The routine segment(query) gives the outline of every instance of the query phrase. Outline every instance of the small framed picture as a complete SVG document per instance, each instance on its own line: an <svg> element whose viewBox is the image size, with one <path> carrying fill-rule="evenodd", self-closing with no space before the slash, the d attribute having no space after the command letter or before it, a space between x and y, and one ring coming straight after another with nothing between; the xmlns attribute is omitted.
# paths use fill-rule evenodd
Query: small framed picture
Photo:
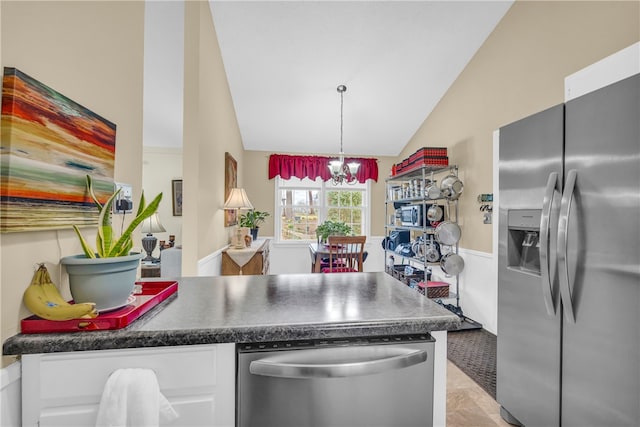
<svg viewBox="0 0 640 427"><path fill-rule="evenodd" d="M172 196L173 216L182 216L182 180L181 179L177 180L172 180Z"/></svg>

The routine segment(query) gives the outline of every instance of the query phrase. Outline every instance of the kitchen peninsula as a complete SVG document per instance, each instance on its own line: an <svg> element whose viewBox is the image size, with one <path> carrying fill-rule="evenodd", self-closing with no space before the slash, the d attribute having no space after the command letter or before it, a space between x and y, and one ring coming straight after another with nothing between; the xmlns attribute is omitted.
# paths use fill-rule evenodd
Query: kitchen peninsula
<svg viewBox="0 0 640 427"><path fill-rule="evenodd" d="M446 358L446 333L434 332L456 329L460 322L457 316L384 273L375 273L321 274L254 276L189 277L180 279L178 292L129 326L120 330L45 334L19 334L8 339L3 346L4 355L22 355L23 385L23 425L35 425L44 421L80 424L94 421L102 389L110 373L119 368L144 366L155 370L162 391L179 412L193 418L181 420L183 424L200 424L204 420L215 425L233 425L235 389L235 343L322 339L326 340L433 332L436 339L436 357ZM444 399L445 382L439 385L436 372L435 399ZM444 424L444 413L440 414L435 404L435 424ZM436 371L447 365L436 362ZM58 386L65 382L64 390Z"/></svg>

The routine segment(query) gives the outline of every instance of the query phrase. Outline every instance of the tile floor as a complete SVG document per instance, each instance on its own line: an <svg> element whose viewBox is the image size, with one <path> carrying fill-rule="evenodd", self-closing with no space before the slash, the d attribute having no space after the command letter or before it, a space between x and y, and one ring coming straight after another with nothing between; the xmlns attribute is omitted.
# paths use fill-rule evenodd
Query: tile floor
<svg viewBox="0 0 640 427"><path fill-rule="evenodd" d="M447 427L514 427L502 420L499 414L500 406L494 399L450 361L447 361Z"/></svg>

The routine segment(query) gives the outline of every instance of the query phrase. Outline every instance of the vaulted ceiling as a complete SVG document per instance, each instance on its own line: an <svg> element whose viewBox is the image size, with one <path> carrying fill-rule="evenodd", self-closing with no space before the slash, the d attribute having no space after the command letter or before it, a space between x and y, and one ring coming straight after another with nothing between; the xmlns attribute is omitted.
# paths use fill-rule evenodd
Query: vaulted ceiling
<svg viewBox="0 0 640 427"><path fill-rule="evenodd" d="M337 153L340 148L340 95L335 88L342 83L348 87L344 95L343 135L344 151L347 155L396 156L403 149L510 7L513 1L457 1L228 1L210 0L209 2L245 149L284 153ZM147 0L145 31L145 145L181 145L181 107L182 7L179 2Z"/></svg>
<svg viewBox="0 0 640 427"><path fill-rule="evenodd" d="M340 95L335 88L342 83L348 87L344 95L344 151L348 154L397 156L449 88L510 7L512 1L209 1L245 149L276 152L334 153L340 149Z"/></svg>

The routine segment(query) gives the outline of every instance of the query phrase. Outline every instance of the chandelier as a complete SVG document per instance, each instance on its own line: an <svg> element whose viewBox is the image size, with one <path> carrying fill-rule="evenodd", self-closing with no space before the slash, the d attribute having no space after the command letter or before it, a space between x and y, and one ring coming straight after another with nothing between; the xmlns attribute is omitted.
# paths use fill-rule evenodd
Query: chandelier
<svg viewBox="0 0 640 427"><path fill-rule="evenodd" d="M337 185L345 183L354 185L357 181L356 174L360 165L356 162L350 162L345 164L344 160L343 143L343 95L347 88L345 85L338 85L337 90L340 94L340 150L338 159L331 160L328 166L331 172L331 181L333 185Z"/></svg>

